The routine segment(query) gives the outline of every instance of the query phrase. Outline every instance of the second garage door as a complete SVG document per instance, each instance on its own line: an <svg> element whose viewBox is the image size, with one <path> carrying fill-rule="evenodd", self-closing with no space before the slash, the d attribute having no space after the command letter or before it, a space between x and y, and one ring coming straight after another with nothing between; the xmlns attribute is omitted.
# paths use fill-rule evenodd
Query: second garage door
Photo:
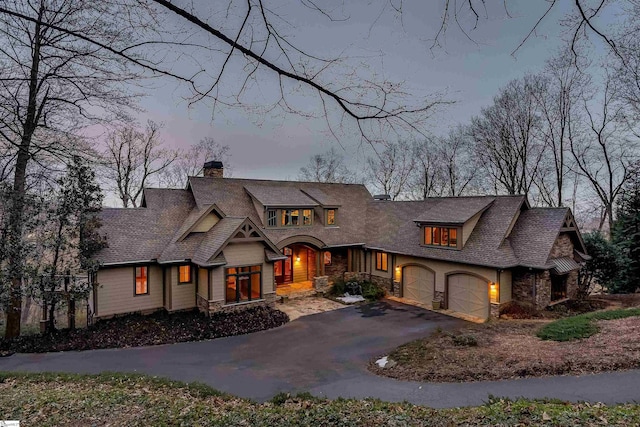
<svg viewBox="0 0 640 427"><path fill-rule="evenodd" d="M486 320L489 315L489 307L488 282L475 276L464 274L456 274L448 277L448 309L468 315L479 319Z"/></svg>
<svg viewBox="0 0 640 427"><path fill-rule="evenodd" d="M427 304L431 304L433 300L434 286L434 281L435 277L433 272L424 268L417 266L408 266L403 268L403 297L407 299Z"/></svg>

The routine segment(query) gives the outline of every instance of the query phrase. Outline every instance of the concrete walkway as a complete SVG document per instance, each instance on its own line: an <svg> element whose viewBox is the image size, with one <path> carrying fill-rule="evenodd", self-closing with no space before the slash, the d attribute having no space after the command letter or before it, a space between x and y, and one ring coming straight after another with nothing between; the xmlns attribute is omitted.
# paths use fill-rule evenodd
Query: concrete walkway
<svg viewBox="0 0 640 427"><path fill-rule="evenodd" d="M640 371L633 371L573 377L553 377L490 382L445 384L406 382L376 376L367 371L366 364L371 358L384 355L400 344L426 335L437 327L448 328L459 325L462 321L419 308L390 301L375 304L358 306L303 317L279 328L248 335L201 342L139 348L41 354L20 354L0 359L0 371L49 371L83 373L97 373L106 371L133 372L169 377L176 380L205 382L215 388L236 395L261 401L268 399L280 391L297 392L308 391L315 395L332 398L341 396L358 398L373 397L388 401L403 401L435 407L449 407L482 404L491 395L503 397L556 398L573 401L583 400L608 403L640 401Z"/></svg>

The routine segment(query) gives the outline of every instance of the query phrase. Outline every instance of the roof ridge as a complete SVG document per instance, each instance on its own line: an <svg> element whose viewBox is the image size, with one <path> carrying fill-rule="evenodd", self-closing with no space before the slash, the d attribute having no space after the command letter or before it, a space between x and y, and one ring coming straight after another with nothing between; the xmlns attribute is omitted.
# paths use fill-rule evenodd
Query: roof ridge
<svg viewBox="0 0 640 427"><path fill-rule="evenodd" d="M330 185L353 186L358 186L367 187L362 183L340 183L324 182L310 181L288 180L258 179L260 178L236 178L232 177L226 178L220 178L197 176L187 176L188 179L194 178L206 180L211 180L218 179L216 180L235 181L252 181L263 182L286 183L315 184L324 185Z"/></svg>

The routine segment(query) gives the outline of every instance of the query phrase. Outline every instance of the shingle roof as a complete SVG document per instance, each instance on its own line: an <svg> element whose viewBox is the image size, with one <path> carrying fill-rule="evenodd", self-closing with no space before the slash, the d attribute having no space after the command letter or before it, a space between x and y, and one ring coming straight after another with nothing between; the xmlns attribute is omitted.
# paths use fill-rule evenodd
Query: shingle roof
<svg viewBox="0 0 640 427"><path fill-rule="evenodd" d="M547 264L548 257L568 212L568 208L532 208L527 210L522 211L509 237L509 240L521 265L534 268L544 268Z"/></svg>
<svg viewBox="0 0 640 427"><path fill-rule="evenodd" d="M412 202L372 202L367 219L367 247L379 248L392 252L440 260L505 268L517 265L518 261L510 245L504 238L511 222L525 200L524 196L499 196L493 198L491 206L484 212L463 248L458 250L421 246L421 232L413 220L419 213L430 209L434 199ZM474 198L462 198L458 200L462 206L468 201L472 206L478 206ZM472 210L460 206L460 210Z"/></svg>
<svg viewBox="0 0 640 427"><path fill-rule="evenodd" d="M275 228L260 228L268 240L276 245L287 239L302 239L305 235L319 247L364 244L369 248L426 258L507 269L519 265L546 269L550 252L568 209L529 209L524 196L463 197L459 198L431 198L423 201L405 202L375 201L363 185L194 177L190 177L187 190L173 190L145 189L146 208L132 209L105 209L101 215L110 246L98 254L97 259L104 263L151 260L166 262L188 259L205 266L218 260L224 245L246 219L258 225L263 222L251 195L265 204L290 203L300 207L309 200L316 205L339 206L336 227L326 227L318 219L309 227ZM461 250L421 246L422 235L415 221L462 224L481 211L481 217ZM190 234L182 240L178 240L213 203L227 216L206 232ZM279 255L272 247L265 254L267 259L276 259ZM316 217L324 217L322 206L315 206Z"/></svg>
<svg viewBox="0 0 640 427"><path fill-rule="evenodd" d="M432 223L463 224L487 207L495 200L495 197L485 196L480 197L460 197L432 198L428 199L425 210L413 219L417 222Z"/></svg>
<svg viewBox="0 0 640 427"><path fill-rule="evenodd" d="M184 190L171 190L147 189L145 192L147 207L126 209L116 208L104 208L101 212L100 217L102 224L99 232L107 236L108 247L100 251L97 257L104 264L157 259L173 237L175 230L181 226L195 205L191 192Z"/></svg>
<svg viewBox="0 0 640 427"><path fill-rule="evenodd" d="M312 207L319 206L317 202L296 188L276 186L256 185L245 185L244 188L249 193L264 206L281 207Z"/></svg>

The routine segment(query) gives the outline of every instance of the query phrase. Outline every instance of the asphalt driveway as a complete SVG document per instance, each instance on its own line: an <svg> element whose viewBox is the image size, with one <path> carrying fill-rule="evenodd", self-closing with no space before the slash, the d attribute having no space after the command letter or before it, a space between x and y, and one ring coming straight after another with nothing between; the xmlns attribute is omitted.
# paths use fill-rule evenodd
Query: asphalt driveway
<svg viewBox="0 0 640 427"><path fill-rule="evenodd" d="M399 381L376 376L367 371L366 364L372 357L383 355L400 344L423 336L438 327L445 329L459 325L462 321L419 308L389 301L352 307L299 318L279 328L247 335L199 342L139 348L41 354L19 354L0 359L0 371L10 371L94 373L107 371L134 372L168 377L176 380L205 382L215 388L232 394L257 400L267 400L280 391L293 392L308 391L317 396L336 397L375 397L390 401L406 401L436 407L445 407L481 404L490 395L510 397L553 397L568 400L584 400L605 402L640 401L640 371L573 377L542 378L466 384L436 384Z"/></svg>

